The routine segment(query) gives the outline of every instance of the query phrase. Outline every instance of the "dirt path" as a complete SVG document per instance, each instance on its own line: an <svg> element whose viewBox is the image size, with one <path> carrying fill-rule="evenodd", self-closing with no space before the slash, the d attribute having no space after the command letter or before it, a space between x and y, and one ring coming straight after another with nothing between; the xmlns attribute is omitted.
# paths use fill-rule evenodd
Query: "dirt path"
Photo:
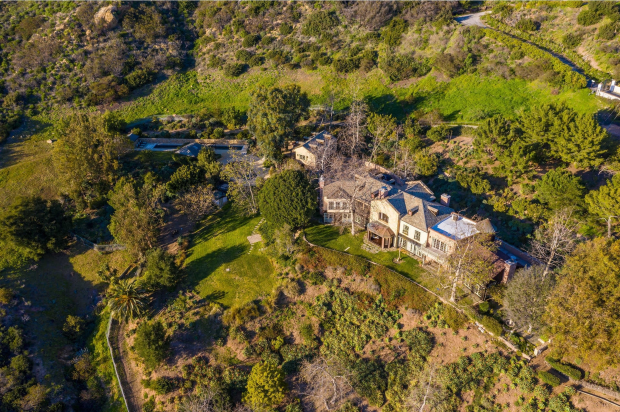
<svg viewBox="0 0 620 412"><path fill-rule="evenodd" d="M143 401L142 393L143 389L140 379L141 373L133 367L130 355L127 349L127 343L124 338L126 325L123 323L117 330L116 336L114 336L120 355L118 361L123 370L120 372L125 376L123 389L126 399L127 397L128 406L131 410L128 412L137 412L142 411Z"/></svg>
<svg viewBox="0 0 620 412"><path fill-rule="evenodd" d="M486 11L467 15L458 16L453 19L464 26L476 26L484 28L489 27L482 21L481 17L492 12Z"/></svg>

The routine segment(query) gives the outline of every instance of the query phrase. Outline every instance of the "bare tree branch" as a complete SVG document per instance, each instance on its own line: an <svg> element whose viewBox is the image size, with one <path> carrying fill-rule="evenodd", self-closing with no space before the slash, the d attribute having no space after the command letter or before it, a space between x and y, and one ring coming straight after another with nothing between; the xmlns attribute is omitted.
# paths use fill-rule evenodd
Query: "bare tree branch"
<svg viewBox="0 0 620 412"><path fill-rule="evenodd" d="M312 401L318 410L332 410L338 407L341 403L352 391L352 386L349 379L349 374L336 358L331 358L327 359L319 357L311 362L305 361L301 367L300 376L306 384L306 389L304 395Z"/></svg>
<svg viewBox="0 0 620 412"><path fill-rule="evenodd" d="M566 208L557 211L547 223L538 227L534 234L530 247L532 256L540 260L545 267L543 274L543 278L553 269L561 265L567 255L573 251L578 243L577 230L579 223L574 217L572 208Z"/></svg>

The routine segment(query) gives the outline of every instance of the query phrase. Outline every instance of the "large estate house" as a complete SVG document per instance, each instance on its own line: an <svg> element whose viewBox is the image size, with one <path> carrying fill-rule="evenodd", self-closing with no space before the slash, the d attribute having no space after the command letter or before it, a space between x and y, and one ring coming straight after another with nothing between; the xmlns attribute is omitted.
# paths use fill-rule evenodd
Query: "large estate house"
<svg viewBox="0 0 620 412"><path fill-rule="evenodd" d="M454 251L458 243L476 234L486 234L494 239L495 230L489 219L475 221L455 212L450 206L450 196L443 193L438 201L430 188L420 181L413 181L397 184L394 178L382 173L374 174L370 173L350 180L336 181L326 184L322 177L319 181L319 207L325 224L351 224L351 218L357 226L366 230L364 241L370 246L382 250L395 250L399 248L426 263L442 264L448 255ZM514 247L499 241L501 246L495 252L488 252L495 268L493 277L496 281L505 283L510 280L517 267L529 265L528 256ZM479 294L484 285L468 285L475 292Z"/></svg>

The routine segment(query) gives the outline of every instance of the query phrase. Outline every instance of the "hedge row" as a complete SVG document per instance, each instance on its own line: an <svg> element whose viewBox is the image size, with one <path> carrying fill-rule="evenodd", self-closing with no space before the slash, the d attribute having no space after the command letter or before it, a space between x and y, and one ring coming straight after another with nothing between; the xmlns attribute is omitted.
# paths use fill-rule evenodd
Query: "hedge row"
<svg viewBox="0 0 620 412"><path fill-rule="evenodd" d="M587 83L586 79L583 75L572 70L570 66L564 63L559 59L533 45L526 43L522 40L516 39L510 36L491 29L485 29L486 35L502 43L512 50L520 50L526 55L535 59L543 59L548 61L551 63L554 70L562 75L565 84L569 86L580 88L586 87Z"/></svg>
<svg viewBox="0 0 620 412"><path fill-rule="evenodd" d="M582 376L582 372L578 369L568 365L562 363L558 360L549 356L545 358L545 359L548 364L553 368L565 375L574 380L581 380Z"/></svg>
<svg viewBox="0 0 620 412"><path fill-rule="evenodd" d="M540 371L539 373L538 371L538 376L541 381L553 387L559 386L561 383L561 379L556 376L548 372L544 371Z"/></svg>
<svg viewBox="0 0 620 412"><path fill-rule="evenodd" d="M485 21L490 26L499 30L528 41L552 51L556 53L561 54L567 57L587 75L598 81L610 78L608 74L600 70L594 68L576 52L551 41L543 38L539 34L526 33L508 25L490 16L486 16Z"/></svg>
<svg viewBox="0 0 620 412"><path fill-rule="evenodd" d="M491 316L483 316L480 320L480 324L489 332L496 336L501 337L503 332L503 328L500 322L496 319Z"/></svg>

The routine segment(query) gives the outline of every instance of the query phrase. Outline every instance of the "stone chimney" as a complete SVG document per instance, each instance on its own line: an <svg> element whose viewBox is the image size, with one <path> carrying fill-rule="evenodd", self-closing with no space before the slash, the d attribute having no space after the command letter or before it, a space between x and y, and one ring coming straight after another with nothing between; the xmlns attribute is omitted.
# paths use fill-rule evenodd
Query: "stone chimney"
<svg viewBox="0 0 620 412"><path fill-rule="evenodd" d="M451 215L451 219L454 221L458 221L459 215L456 213L452 213Z"/></svg>
<svg viewBox="0 0 620 412"><path fill-rule="evenodd" d="M516 258L513 256L511 256L511 259L505 261L504 264L505 268L504 269L503 277L501 283L504 284L508 283L512 278L516 270L517 264Z"/></svg>
<svg viewBox="0 0 620 412"><path fill-rule="evenodd" d="M386 198L388 194L388 188L386 186L382 186L380 190L379 191L379 198L382 199Z"/></svg>
<svg viewBox="0 0 620 412"><path fill-rule="evenodd" d="M450 205L451 196L445 193L441 195L440 200L440 204L442 204L444 206L449 207Z"/></svg>
<svg viewBox="0 0 620 412"><path fill-rule="evenodd" d="M320 214L321 213L322 215L324 212L324 201L323 194L325 182L324 176L322 174L319 179L319 180L318 201Z"/></svg>
<svg viewBox="0 0 620 412"><path fill-rule="evenodd" d="M408 214L411 215L415 214L419 209L419 206L414 206L414 207L408 210Z"/></svg>

